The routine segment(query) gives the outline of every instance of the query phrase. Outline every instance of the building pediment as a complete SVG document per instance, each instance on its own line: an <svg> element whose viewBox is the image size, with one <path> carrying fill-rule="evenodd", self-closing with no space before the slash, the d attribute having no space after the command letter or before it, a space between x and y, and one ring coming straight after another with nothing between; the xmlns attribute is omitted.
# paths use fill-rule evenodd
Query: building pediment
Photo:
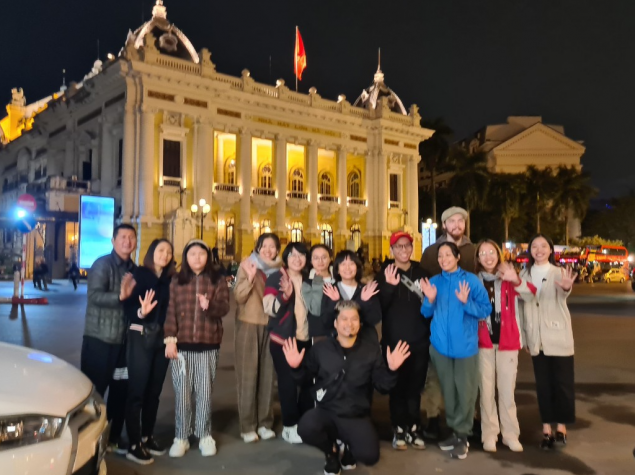
<svg viewBox="0 0 635 475"><path fill-rule="evenodd" d="M585 150L584 146L549 127L541 123L538 123L496 146L493 150L496 154L503 152L506 153L574 153L583 154Z"/></svg>

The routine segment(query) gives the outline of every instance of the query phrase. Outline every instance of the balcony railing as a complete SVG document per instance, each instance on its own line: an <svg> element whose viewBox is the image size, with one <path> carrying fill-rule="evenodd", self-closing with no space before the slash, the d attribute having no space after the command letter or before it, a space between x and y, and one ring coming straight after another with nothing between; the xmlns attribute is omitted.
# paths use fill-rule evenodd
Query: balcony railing
<svg viewBox="0 0 635 475"><path fill-rule="evenodd" d="M339 198L337 196L327 195L319 195L319 201L322 202L333 202L337 203L339 202Z"/></svg>
<svg viewBox="0 0 635 475"><path fill-rule="evenodd" d="M357 205L366 206L366 200L364 199L358 198L348 197L348 204L353 205Z"/></svg>
<svg viewBox="0 0 635 475"><path fill-rule="evenodd" d="M217 191L223 191L228 192L239 193L240 188L238 185L226 184L215 184L214 190Z"/></svg>
<svg viewBox="0 0 635 475"><path fill-rule="evenodd" d="M276 189L266 188L253 188L253 192L252 193L253 195L268 196L274 196L275 198L276 193Z"/></svg>
<svg viewBox="0 0 635 475"><path fill-rule="evenodd" d="M295 191L292 191L287 193L287 198L292 199L308 200L308 193L299 192Z"/></svg>
<svg viewBox="0 0 635 475"><path fill-rule="evenodd" d="M389 209L401 209L401 203L397 201L390 201L389 204Z"/></svg>

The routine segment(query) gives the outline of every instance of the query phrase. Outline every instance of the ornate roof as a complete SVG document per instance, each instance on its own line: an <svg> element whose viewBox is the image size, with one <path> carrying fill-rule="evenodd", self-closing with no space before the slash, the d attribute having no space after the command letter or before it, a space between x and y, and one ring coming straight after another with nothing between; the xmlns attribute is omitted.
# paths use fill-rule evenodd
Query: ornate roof
<svg viewBox="0 0 635 475"><path fill-rule="evenodd" d="M400 113L404 115L408 115L408 113L402 102L395 92L384 83L384 75L380 68L380 64L378 64L378 69L374 76L374 80L370 87L363 90L361 94L354 103L354 106L363 107L367 109L376 109L380 97L387 97L389 107L394 112Z"/></svg>
<svg viewBox="0 0 635 475"><path fill-rule="evenodd" d="M144 44L144 39L148 33L152 33L156 39L155 44L156 48L163 54L177 57L199 63L199 56L192 44L182 31L172 24L167 19L167 9L163 4L163 0L157 0L152 12L152 19L133 32L129 32L126 43L132 41L136 49L143 48Z"/></svg>

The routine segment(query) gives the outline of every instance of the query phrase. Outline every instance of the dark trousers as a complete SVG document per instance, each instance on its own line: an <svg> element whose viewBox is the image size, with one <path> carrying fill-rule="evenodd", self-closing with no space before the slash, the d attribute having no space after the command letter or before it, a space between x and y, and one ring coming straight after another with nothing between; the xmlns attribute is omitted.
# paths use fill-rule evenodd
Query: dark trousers
<svg viewBox="0 0 635 475"><path fill-rule="evenodd" d="M542 423L547 424L556 423L567 424L575 422L575 401L574 378L574 357L546 356L541 352L536 356L532 356L538 402Z"/></svg>
<svg viewBox="0 0 635 475"><path fill-rule="evenodd" d="M337 416L330 411L318 407L308 411L302 416L298 428L298 433L304 443L316 447L326 454L333 452L334 444L338 439L348 445L351 452L356 460L366 465L375 465L379 459L379 439L370 417L350 418L345 418Z"/></svg>
<svg viewBox="0 0 635 475"><path fill-rule="evenodd" d="M125 409L128 385L128 380L113 380L115 368L120 367L125 358L125 346L106 343L94 337L84 336L81 352L81 370L91 381L99 393L103 398L108 388L107 410L108 418L111 423L110 440L117 441L121 435L125 418Z"/></svg>
<svg viewBox="0 0 635 475"><path fill-rule="evenodd" d="M429 359L429 344L421 348L410 348L411 354L404 362L397 372L397 382L389 394L389 405L391 418L391 422L394 427L398 426L404 429L410 428L414 425L421 426L421 415L420 411L421 403L421 394L424 388L425 384ZM383 349L384 358L387 353L385 346ZM394 350L393 346L390 351Z"/></svg>
<svg viewBox="0 0 635 475"><path fill-rule="evenodd" d="M140 443L142 437L149 437L153 435L159 404L159 400L167 372L169 361L165 356L165 349L163 345L153 349L146 349L144 343L144 337L139 331L129 330L127 341L127 359L129 380L128 387L128 394L126 406L126 426L131 445Z"/></svg>
<svg viewBox="0 0 635 475"><path fill-rule="evenodd" d="M302 415L307 411L315 406L314 402L309 390L310 386L304 385L298 389L297 383L292 374L292 371L287 362L281 345L271 342L270 349L277 377L278 385L278 391L281 408L283 423L284 427L291 427L297 425ZM297 343L299 353L305 348L305 359L311 347L311 341L303 342L298 340Z"/></svg>

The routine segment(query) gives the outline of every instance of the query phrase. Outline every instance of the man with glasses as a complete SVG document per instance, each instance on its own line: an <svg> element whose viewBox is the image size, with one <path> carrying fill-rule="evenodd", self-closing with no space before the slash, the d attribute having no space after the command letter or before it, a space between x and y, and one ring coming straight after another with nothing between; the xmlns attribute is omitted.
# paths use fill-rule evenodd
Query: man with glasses
<svg viewBox="0 0 635 475"><path fill-rule="evenodd" d="M424 388L429 358L429 322L422 317L420 310L423 298L418 281L429 276L427 272L419 266L417 262L410 260L413 252L413 237L405 232L400 231L392 234L390 241L391 250L394 258L377 277L383 318L382 329L382 347L385 356L387 347L393 347L400 341L406 342L410 347L411 355L397 371L397 382L390 392L389 401L391 420L394 432L392 445L395 450L406 450L409 444L416 449L425 449L425 444L423 438L420 412L421 394Z"/></svg>

